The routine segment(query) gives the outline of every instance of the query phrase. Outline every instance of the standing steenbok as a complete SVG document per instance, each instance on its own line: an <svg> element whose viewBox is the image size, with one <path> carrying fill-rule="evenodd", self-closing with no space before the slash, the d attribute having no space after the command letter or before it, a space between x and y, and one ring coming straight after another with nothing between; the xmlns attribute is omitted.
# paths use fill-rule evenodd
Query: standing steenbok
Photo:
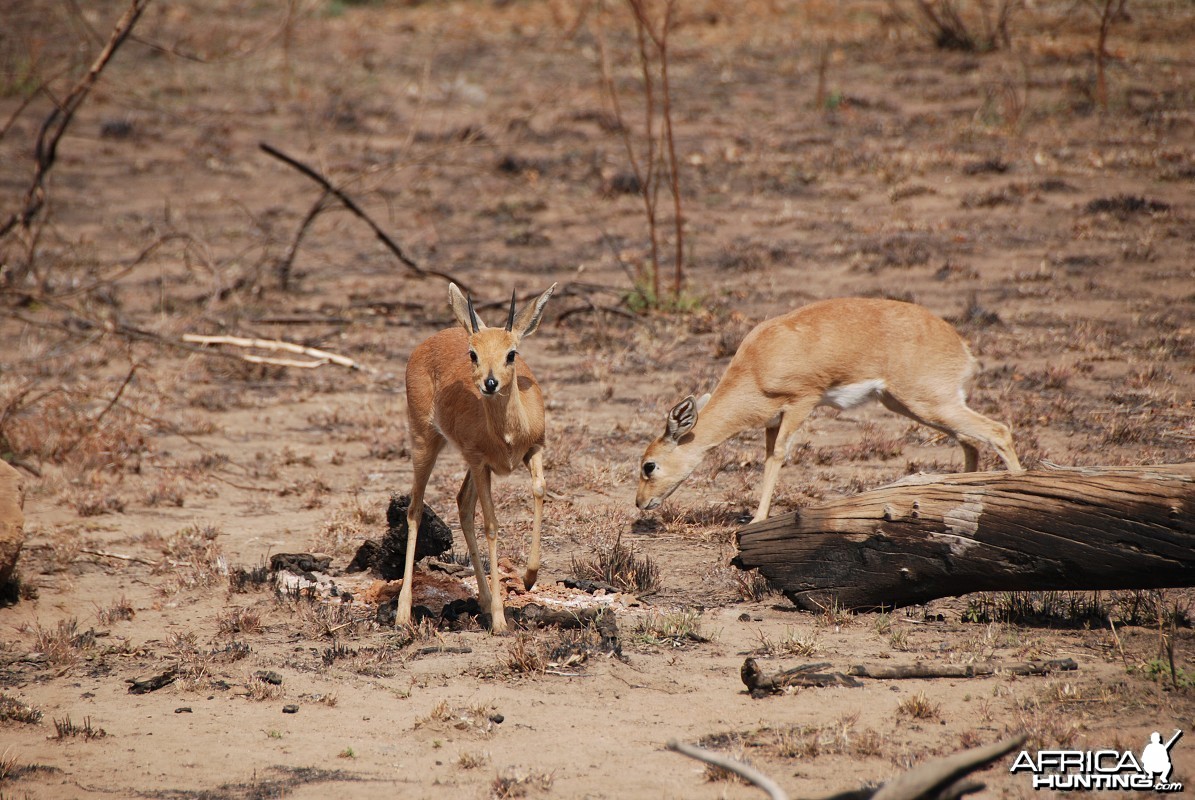
<svg viewBox="0 0 1195 800"><path fill-rule="evenodd" d="M398 602L396 624L409 624L411 617L413 567L418 525L421 518L426 485L441 449L450 441L460 452L469 468L457 496L460 522L477 580L480 606L492 614L491 631L501 634L506 628L497 552L498 524L491 492L491 475L507 475L524 463L530 471L534 504L532 542L524 583L529 590L536 580L540 559L540 533L545 492L542 452L545 440L544 404L540 387L517 351L522 338L535 332L556 283L516 316L514 295L505 328L488 328L480 321L471 303L454 283L449 285L449 303L461 327L443 330L421 343L411 354L406 371L408 423L412 443L414 479L407 516L408 534L403 583ZM488 587L475 536L474 519L478 499L481 503L490 567Z"/></svg>
<svg viewBox="0 0 1195 800"><path fill-rule="evenodd" d="M636 503L641 510L654 509L690 475L708 451L735 434L757 426L765 427L766 449L762 494L753 522L766 519L781 467L790 453L795 432L816 406L826 405L845 410L873 399L916 421L954 436L964 449L966 472L977 470L978 444L985 443L995 449L1010 471L1021 471L1008 427L972 411L965 403L965 386L976 370L976 361L952 326L919 305L883 299L842 298L817 302L759 324L744 339L712 395L688 396L668 412L665 433L648 447L642 459Z"/></svg>

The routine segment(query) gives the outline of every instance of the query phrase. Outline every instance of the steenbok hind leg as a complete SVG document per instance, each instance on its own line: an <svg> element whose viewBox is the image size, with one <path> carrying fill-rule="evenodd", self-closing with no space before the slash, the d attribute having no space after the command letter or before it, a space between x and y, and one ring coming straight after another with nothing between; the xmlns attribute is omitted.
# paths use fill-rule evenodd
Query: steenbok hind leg
<svg viewBox="0 0 1195 800"><path fill-rule="evenodd" d="M881 400L888 408L955 437L964 450L964 471L971 472L977 471L979 458L978 445L986 445L994 449L1011 472L1018 472L1022 469L1014 449L1010 429L1005 425L973 411L960 400L938 405L922 403L907 403L886 394Z"/></svg>

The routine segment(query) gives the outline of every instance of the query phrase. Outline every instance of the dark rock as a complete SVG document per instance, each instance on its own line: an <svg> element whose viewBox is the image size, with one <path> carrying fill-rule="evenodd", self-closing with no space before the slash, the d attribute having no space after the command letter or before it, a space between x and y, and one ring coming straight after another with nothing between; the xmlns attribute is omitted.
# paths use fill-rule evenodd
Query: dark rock
<svg viewBox="0 0 1195 800"><path fill-rule="evenodd" d="M617 587L608 582L575 578L570 577L563 580L563 584L568 588L576 589L590 594L594 594L599 591L604 591L610 594L616 593L620 591Z"/></svg>
<svg viewBox="0 0 1195 800"><path fill-rule="evenodd" d="M1171 208L1167 203L1146 199L1142 197L1121 194L1113 197L1096 198L1085 205L1085 212L1089 214L1104 213L1110 213L1122 217L1134 214L1164 212Z"/></svg>
<svg viewBox="0 0 1195 800"><path fill-rule="evenodd" d="M266 670L254 672L254 677L255 677L264 682L273 685L280 685L284 682L282 676L273 671L267 671Z"/></svg>
<svg viewBox="0 0 1195 800"><path fill-rule="evenodd" d="M296 704L287 704L282 709L283 714L296 714L300 707Z"/></svg>
<svg viewBox="0 0 1195 800"><path fill-rule="evenodd" d="M175 709L174 713L178 714L187 713L193 713L192 707L179 707Z"/></svg>
<svg viewBox="0 0 1195 800"><path fill-rule="evenodd" d="M128 692L135 694L143 694L155 691L174 682L177 676L177 670L172 668L160 674L143 680L128 680L129 685Z"/></svg>
<svg viewBox="0 0 1195 800"><path fill-rule="evenodd" d="M282 570L298 574L314 582L314 576L310 573L319 572L329 572L331 564L331 557L327 556L304 553L289 554L285 553L279 553L271 557L270 564L270 570L275 572Z"/></svg>
<svg viewBox="0 0 1195 800"><path fill-rule="evenodd" d="M388 530L380 543L370 540L362 544L349 566L348 571L375 570L386 580L402 579L404 570L408 530L406 514L410 504L410 496L391 496L387 514ZM452 531L426 503L423 509L416 543L415 560L438 555L452 549Z"/></svg>

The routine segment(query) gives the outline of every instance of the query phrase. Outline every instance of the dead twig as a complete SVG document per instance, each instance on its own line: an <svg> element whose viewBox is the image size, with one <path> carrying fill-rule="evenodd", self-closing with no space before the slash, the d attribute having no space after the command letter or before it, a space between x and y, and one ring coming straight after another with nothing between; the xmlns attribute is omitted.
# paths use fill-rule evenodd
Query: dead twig
<svg viewBox="0 0 1195 800"><path fill-rule="evenodd" d="M377 370L359 363L347 357L314 348L279 340L271 340L230 336L213 336L193 334L184 334L182 338L184 342L208 345L228 345L237 347L289 352L311 357L316 361L298 361L291 359L276 359L246 354L239 356L248 362L304 368L315 368L330 362L354 370L375 374Z"/></svg>
<svg viewBox="0 0 1195 800"><path fill-rule="evenodd" d="M366 223L373 231L376 237L405 265L418 277L434 276L455 283L466 293L472 292L462 280L450 274L422 267L405 253L399 244L392 239L347 193L332 184L326 177L310 166L284 153L265 142L260 142L259 147L262 151L287 164L319 184L327 194L334 196L351 212ZM319 213L313 209L308 216Z"/></svg>
<svg viewBox="0 0 1195 800"><path fill-rule="evenodd" d="M159 562L154 561L141 557L90 549L80 549L79 552L83 554L144 564L150 566L158 566Z"/></svg>
<svg viewBox="0 0 1195 800"><path fill-rule="evenodd" d="M668 749L694 759L720 768L739 776L767 793L772 800L788 800L789 796L778 784L767 775L740 761L696 746L687 744L674 739L667 743Z"/></svg>

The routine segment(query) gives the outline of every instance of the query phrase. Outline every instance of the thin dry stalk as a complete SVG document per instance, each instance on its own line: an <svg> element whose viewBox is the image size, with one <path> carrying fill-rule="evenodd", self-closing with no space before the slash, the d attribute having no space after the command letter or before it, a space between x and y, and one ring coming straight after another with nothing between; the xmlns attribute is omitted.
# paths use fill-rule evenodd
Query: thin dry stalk
<svg viewBox="0 0 1195 800"><path fill-rule="evenodd" d="M46 197L44 183L47 175L56 160L57 146L76 113L98 80L100 74L129 35L150 0L133 0L118 22L107 43L85 75L55 107L44 121L37 138L34 151L35 161L34 177L26 192L22 210L13 214L0 228L0 238L6 235L18 224L27 229L44 205ZM28 270L28 266L24 271L10 275L8 280L10 284L18 283Z"/></svg>

